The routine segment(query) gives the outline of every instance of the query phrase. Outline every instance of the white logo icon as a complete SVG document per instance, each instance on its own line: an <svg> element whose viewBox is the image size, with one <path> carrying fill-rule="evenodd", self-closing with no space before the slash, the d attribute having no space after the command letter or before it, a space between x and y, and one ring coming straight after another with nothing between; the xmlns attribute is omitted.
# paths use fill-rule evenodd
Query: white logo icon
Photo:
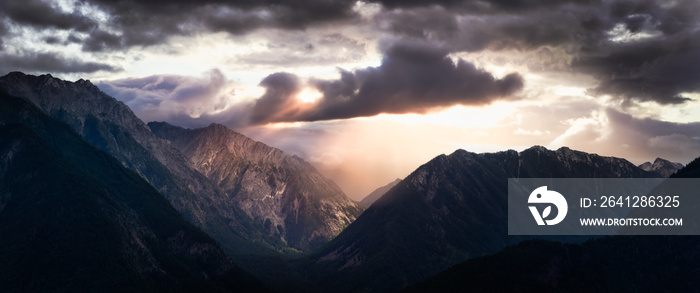
<svg viewBox="0 0 700 293"><path fill-rule="evenodd" d="M564 220L568 210L568 205L566 200L560 193L551 190L547 190L547 186L541 186L534 190L530 195L528 199L528 203L532 204L536 203L541 204L543 203L548 204L553 204L557 209L557 215L553 219L543 220L551 214L551 205L546 207L541 215L537 209L536 206L530 205L529 208L538 225L555 225Z"/></svg>

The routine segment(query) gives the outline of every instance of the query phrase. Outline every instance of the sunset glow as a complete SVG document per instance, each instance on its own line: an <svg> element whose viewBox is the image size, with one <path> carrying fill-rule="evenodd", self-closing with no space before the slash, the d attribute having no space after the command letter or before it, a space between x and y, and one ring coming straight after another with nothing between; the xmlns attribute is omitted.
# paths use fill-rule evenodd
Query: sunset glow
<svg viewBox="0 0 700 293"><path fill-rule="evenodd" d="M143 121L164 121L184 127L201 127L217 122L310 161L357 200L375 188L405 175L430 158L462 148L474 152L522 149L536 144L555 149L562 146L603 155L624 157L636 164L659 157L684 163L700 154L700 84L698 78L700 21L697 1L669 1L580 3L533 2L531 8L507 1L494 3L439 1L429 6L388 1L334 1L306 4L296 8L284 3L274 5L176 1L164 9L148 1L125 8L116 1L30 1L36 11L45 11L46 20L23 18L16 6L0 3L0 72L19 70L36 74L50 73L65 80L90 79L104 91L127 104ZM127 21L131 17L142 19L141 23Z"/></svg>

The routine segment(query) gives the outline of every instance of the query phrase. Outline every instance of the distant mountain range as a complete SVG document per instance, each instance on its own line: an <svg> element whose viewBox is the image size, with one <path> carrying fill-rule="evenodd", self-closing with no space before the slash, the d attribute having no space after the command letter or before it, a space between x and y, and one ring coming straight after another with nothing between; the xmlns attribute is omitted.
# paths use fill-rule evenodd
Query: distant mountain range
<svg viewBox="0 0 700 293"><path fill-rule="evenodd" d="M668 177L677 171L683 168L683 164L679 163L674 163L664 159L660 158L656 158L654 163L646 162L638 166L638 167L646 171L659 173L662 177Z"/></svg>
<svg viewBox="0 0 700 293"><path fill-rule="evenodd" d="M370 206L377 200L386 193L392 188L402 181L400 180L402 179L395 179L395 180L386 185L379 188L375 190L361 200L360 203L366 207Z"/></svg>

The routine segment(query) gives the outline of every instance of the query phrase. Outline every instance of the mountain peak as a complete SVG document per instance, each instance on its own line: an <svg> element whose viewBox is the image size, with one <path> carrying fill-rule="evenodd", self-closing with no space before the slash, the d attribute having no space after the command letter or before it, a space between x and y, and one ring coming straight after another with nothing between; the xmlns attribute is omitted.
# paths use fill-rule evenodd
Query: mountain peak
<svg viewBox="0 0 700 293"><path fill-rule="evenodd" d="M552 151L543 146L537 145L535 145L523 151L527 151L544 152L548 152Z"/></svg>
<svg viewBox="0 0 700 293"><path fill-rule="evenodd" d="M535 145L533 146L528 148L522 151L522 152L526 152L547 153L561 153L565 154L570 153L580 153L580 151L573 150L567 146L563 146L555 150L551 150L544 146L539 145Z"/></svg>
<svg viewBox="0 0 700 293"><path fill-rule="evenodd" d="M80 86L85 88L92 89L98 89L95 85L90 82L90 80L80 79L74 82L63 80L55 77L50 74L44 74L37 76L17 71L8 73L4 76L0 77L1 80L6 80L23 83L31 83L35 85L46 86L61 87L70 86L71 84Z"/></svg>
<svg viewBox="0 0 700 293"><path fill-rule="evenodd" d="M561 147L555 151L558 152L565 153L572 152L576 152L568 147L564 146L563 146Z"/></svg>
<svg viewBox="0 0 700 293"><path fill-rule="evenodd" d="M657 157L653 163L646 162L638 166L640 168L646 171L655 172L665 177L668 177L680 169L683 168L683 164L671 162L662 158Z"/></svg>
<svg viewBox="0 0 700 293"><path fill-rule="evenodd" d="M224 125L217 123L211 123L210 125L205 128L218 129L228 129L226 130L230 129Z"/></svg>
<svg viewBox="0 0 700 293"><path fill-rule="evenodd" d="M660 165L658 166L667 165L672 165L678 168L682 168L683 166L683 164L675 162L672 162L668 160L658 157L654 160L653 166L654 165Z"/></svg>
<svg viewBox="0 0 700 293"><path fill-rule="evenodd" d="M239 135L243 135L231 129L224 125L217 123L212 123L208 126L201 129L214 135Z"/></svg>
<svg viewBox="0 0 700 293"><path fill-rule="evenodd" d="M188 129L173 125L167 122L163 121L151 121L153 122L148 122L147 125L151 130L151 131L155 133L157 129L157 131L162 132L183 131L188 131L191 129Z"/></svg>
<svg viewBox="0 0 700 293"><path fill-rule="evenodd" d="M10 72L4 76L0 77L1 78L24 78L29 75L19 71L12 71L14 72ZM46 74L47 76L51 76L50 74Z"/></svg>
<svg viewBox="0 0 700 293"><path fill-rule="evenodd" d="M81 78L75 82L75 84L87 87L96 87L90 80L86 80Z"/></svg>
<svg viewBox="0 0 700 293"><path fill-rule="evenodd" d="M65 111L76 113L88 111L111 110L117 110L118 107L123 112L128 107L121 102L105 94L96 86L87 80L81 79L75 82L66 81L47 74L37 76L18 72L11 72L4 76L0 77L0 87L7 91L11 95L23 98L38 106L49 114L53 115L52 111L61 109ZM124 106L117 106L114 104L121 104Z"/></svg>

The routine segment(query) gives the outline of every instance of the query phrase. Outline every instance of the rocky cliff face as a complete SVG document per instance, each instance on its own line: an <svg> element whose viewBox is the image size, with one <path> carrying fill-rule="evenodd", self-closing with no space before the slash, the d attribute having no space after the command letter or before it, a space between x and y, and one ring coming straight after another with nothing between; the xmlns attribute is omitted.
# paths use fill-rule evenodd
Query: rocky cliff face
<svg viewBox="0 0 700 293"><path fill-rule="evenodd" d="M312 256L311 261L323 263L330 268L315 277L328 288L343 288L350 292L361 291L385 292L398 290L402 287L438 272L466 259L493 253L524 238L507 237L507 178L547 178L566 177L570 178L605 177L641 178L659 176L640 169L624 159L600 156L563 148L553 151L540 147L533 147L519 153L513 150L495 153L476 154L461 150L449 155L441 155L420 167L374 203L352 224L329 244ZM356 284L344 287L340 284Z"/></svg>
<svg viewBox="0 0 700 293"><path fill-rule="evenodd" d="M297 250L305 251L323 244L336 235L359 216L363 209L360 205L347 198L336 184L319 173L310 164L295 156L291 156L278 149L253 140L222 125L213 124L208 127L190 130L163 123L150 122L149 126L156 135L171 142L188 158L195 168L226 192L228 200L220 203L225 206L237 206L265 227L266 232L283 240L288 246Z"/></svg>
<svg viewBox="0 0 700 293"><path fill-rule="evenodd" d="M659 173L662 177L669 177L677 171L683 168L683 164L679 163L675 163L661 158L656 158L654 163L646 162L638 166L640 168L646 171Z"/></svg>

